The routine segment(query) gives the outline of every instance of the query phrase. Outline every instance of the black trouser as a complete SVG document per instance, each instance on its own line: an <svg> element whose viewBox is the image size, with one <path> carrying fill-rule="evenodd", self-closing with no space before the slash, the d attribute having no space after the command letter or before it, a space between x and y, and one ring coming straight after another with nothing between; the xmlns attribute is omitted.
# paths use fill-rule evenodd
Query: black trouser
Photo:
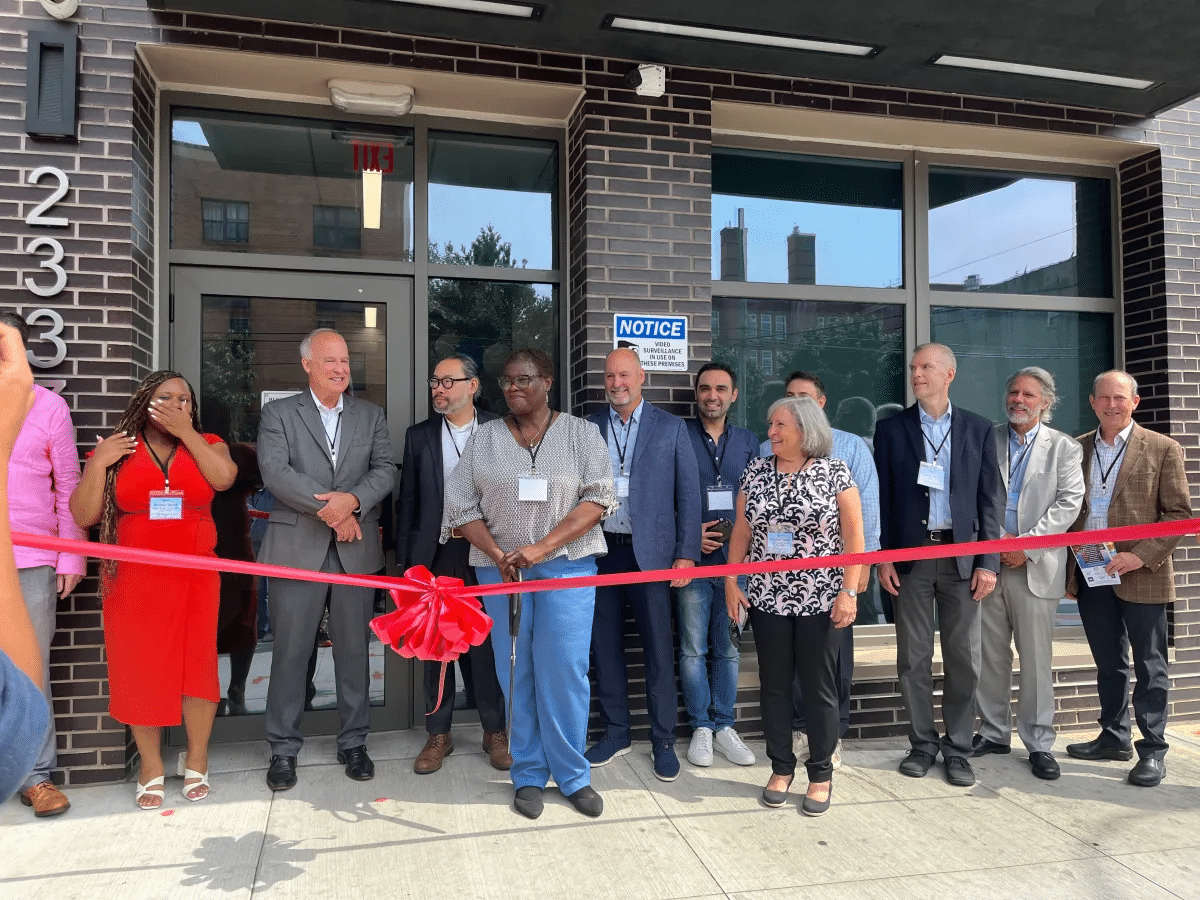
<svg viewBox="0 0 1200 900"><path fill-rule="evenodd" d="M840 630L842 634L837 655L838 684L839 738L844 736L848 730L850 706L850 695L853 676L854 656L853 625ZM798 672L793 683L793 711L792 730L807 732L806 708L800 676Z"/></svg>
<svg viewBox="0 0 1200 900"><path fill-rule="evenodd" d="M1097 686L1101 707L1101 743L1111 747L1128 745L1131 737L1129 713L1130 649L1136 678L1133 694L1134 714L1143 738L1135 743L1139 758L1163 759L1169 746L1165 739L1169 682L1165 604L1144 604L1127 602L1119 598L1111 586L1089 587L1082 583L1079 588L1078 606L1082 622L1097 669Z"/></svg>
<svg viewBox="0 0 1200 900"><path fill-rule="evenodd" d="M806 763L808 781L816 783L830 782L832 775L831 757L838 739L838 683L837 660L842 636L827 613L808 616L781 616L751 607L750 616L759 663L760 701L767 754L771 760L773 774L792 776L797 762L792 745L793 680L798 677L802 687L808 731L810 756Z"/></svg>
<svg viewBox="0 0 1200 900"><path fill-rule="evenodd" d="M504 700L497 676L490 634L482 645L470 647L465 656L460 658L464 679L470 679L481 723L485 732L499 732L505 729L505 713ZM424 662L424 689L426 709L429 713L424 720L428 734L445 734L450 731L455 702L456 688L455 665L449 662L445 667L445 684L441 685L443 664L439 662ZM468 585L478 584L473 567L468 562L470 546L464 538L452 538L445 544L439 546L429 570L436 575L460 578ZM439 686L442 690L442 704L434 709L438 699Z"/></svg>

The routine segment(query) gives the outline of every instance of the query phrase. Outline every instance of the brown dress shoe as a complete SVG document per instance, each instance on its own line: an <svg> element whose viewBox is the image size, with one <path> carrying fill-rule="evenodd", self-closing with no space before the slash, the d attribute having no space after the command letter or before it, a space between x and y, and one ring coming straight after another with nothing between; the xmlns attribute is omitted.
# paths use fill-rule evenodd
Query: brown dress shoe
<svg viewBox="0 0 1200 900"><path fill-rule="evenodd" d="M414 762L413 771L417 774L432 774L441 768L444 758L452 753L454 748L452 737L448 734L430 734L423 749Z"/></svg>
<svg viewBox="0 0 1200 900"><path fill-rule="evenodd" d="M509 751L508 736L504 731L485 733L483 737L482 748L488 756L491 766L498 770L510 770L513 761Z"/></svg>
<svg viewBox="0 0 1200 900"><path fill-rule="evenodd" d="M47 780L20 793L20 799L23 805L33 808L36 817L47 817L61 814L70 808L70 802L66 797L51 781Z"/></svg>

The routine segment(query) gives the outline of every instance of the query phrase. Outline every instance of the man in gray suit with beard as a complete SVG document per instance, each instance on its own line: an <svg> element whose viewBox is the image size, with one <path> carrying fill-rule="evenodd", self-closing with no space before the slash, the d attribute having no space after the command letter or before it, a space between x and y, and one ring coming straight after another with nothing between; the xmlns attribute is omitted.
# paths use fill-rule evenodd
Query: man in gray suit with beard
<svg viewBox="0 0 1200 900"><path fill-rule="evenodd" d="M264 482L276 499L258 559L264 563L330 573L371 574L384 566L379 520L382 503L391 493L395 476L389 433L382 408L344 394L351 383L347 344L335 330L318 328L300 344L301 361L309 380L308 390L262 407L257 453ZM296 758L303 742L299 727L304 705L307 667L329 590L329 632L332 640L341 728L337 736L338 759L351 779L370 780L375 770L364 745L369 726L368 640L374 593L370 588L271 578L270 611L275 637L266 712L266 731L272 754L266 781L271 790L286 790L296 784Z"/></svg>
<svg viewBox="0 0 1200 900"><path fill-rule="evenodd" d="M973 757L1011 752L1011 687L1014 638L1020 661L1017 731L1029 754L1033 776L1050 781L1060 777L1060 768L1051 751L1055 740L1052 662L1056 609L1065 592L1068 555L1067 547L1003 552L996 590L981 602L981 671L976 697L981 722L972 744ZM1057 398L1053 376L1041 367L1023 368L1008 379L1005 406L1008 422L994 428L1000 476L1006 492L1004 539L1066 533L1077 517L1085 494L1080 445L1075 439L1048 426Z"/></svg>

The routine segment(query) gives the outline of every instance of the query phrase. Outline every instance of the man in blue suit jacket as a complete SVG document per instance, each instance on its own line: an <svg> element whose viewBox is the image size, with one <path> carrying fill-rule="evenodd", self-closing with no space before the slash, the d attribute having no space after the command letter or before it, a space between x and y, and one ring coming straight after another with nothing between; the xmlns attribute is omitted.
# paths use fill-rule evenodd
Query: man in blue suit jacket
<svg viewBox="0 0 1200 900"><path fill-rule="evenodd" d="M589 417L600 429L608 444L620 508L603 525L609 552L598 560L598 574L692 567L701 559L701 502L697 462L683 421L643 401L641 392L646 376L636 353L626 348L611 351L605 364L605 389L610 408ZM624 648L625 600L629 603L642 638L655 775L667 782L678 776L679 764L674 748L678 703L674 674L670 595L667 582L597 588L592 641L595 688L606 736L584 754L593 767L603 765L630 750L630 718ZM685 587L691 579L684 577L669 582L671 587Z"/></svg>
<svg viewBox="0 0 1200 900"><path fill-rule="evenodd" d="M910 366L910 380L917 403L895 416L876 423L874 451L880 486L881 548L885 550L998 539L1002 536L1005 497L999 473L992 423L977 415L951 406L948 392L958 367L953 352L942 344L925 344L916 348ZM896 596L897 674L909 721L911 749L899 769L911 777L924 777L941 750L949 783L969 787L976 779L967 758L971 755L980 654L979 601L994 589L999 563L997 554L880 565L878 576L883 589ZM940 632L944 674L942 706L946 735L940 738L934 717L932 666L935 604Z"/></svg>

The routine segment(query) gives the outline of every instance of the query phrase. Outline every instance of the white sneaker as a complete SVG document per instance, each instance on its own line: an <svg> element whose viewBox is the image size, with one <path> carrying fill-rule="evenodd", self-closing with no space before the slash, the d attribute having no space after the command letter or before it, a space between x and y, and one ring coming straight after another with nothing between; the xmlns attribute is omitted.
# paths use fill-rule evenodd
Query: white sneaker
<svg viewBox="0 0 1200 900"><path fill-rule="evenodd" d="M808 737L805 731L793 731L793 750L799 762L802 763L808 758Z"/></svg>
<svg viewBox="0 0 1200 900"><path fill-rule="evenodd" d="M836 770L842 766L842 743L839 738L831 757L832 768Z"/></svg>
<svg viewBox="0 0 1200 900"><path fill-rule="evenodd" d="M687 753L687 760L692 764L699 767L707 767L713 764L713 730L706 727L695 728Z"/></svg>
<svg viewBox="0 0 1200 900"><path fill-rule="evenodd" d="M754 753L750 750L732 727L727 726L717 731L714 740L715 748L720 752L732 763L743 766L749 766L754 764L756 760Z"/></svg>

